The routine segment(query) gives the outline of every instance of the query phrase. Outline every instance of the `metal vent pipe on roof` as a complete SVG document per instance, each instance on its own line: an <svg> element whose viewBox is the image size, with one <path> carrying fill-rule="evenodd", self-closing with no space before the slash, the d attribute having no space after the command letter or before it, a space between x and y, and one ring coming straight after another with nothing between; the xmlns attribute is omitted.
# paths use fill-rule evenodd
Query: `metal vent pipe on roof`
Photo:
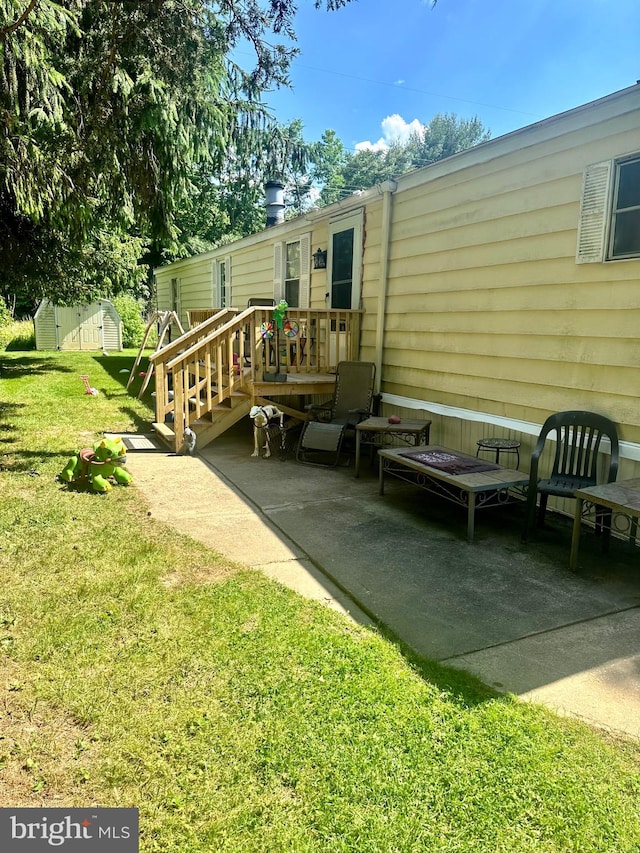
<svg viewBox="0 0 640 853"><path fill-rule="evenodd" d="M284 222L284 185L276 181L268 181L265 186L265 190L267 217L266 226L268 228L280 224Z"/></svg>

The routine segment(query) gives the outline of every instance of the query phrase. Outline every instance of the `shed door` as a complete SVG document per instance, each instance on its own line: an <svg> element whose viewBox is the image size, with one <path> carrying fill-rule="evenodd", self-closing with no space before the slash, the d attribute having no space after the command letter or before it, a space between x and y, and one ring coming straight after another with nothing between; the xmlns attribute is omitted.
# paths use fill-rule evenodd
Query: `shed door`
<svg viewBox="0 0 640 853"><path fill-rule="evenodd" d="M58 345L61 350L81 350L80 322L80 314L78 306L68 307L59 306L56 312L57 316L58 336Z"/></svg>
<svg viewBox="0 0 640 853"><path fill-rule="evenodd" d="M81 339L80 348L83 350L97 350L102 349L102 310L99 304L95 303L90 305L85 305L80 307L80 333Z"/></svg>
<svg viewBox="0 0 640 853"><path fill-rule="evenodd" d="M99 303L81 306L63 307L57 307L58 340L60 350L82 350L93 351L102 349L102 313Z"/></svg>

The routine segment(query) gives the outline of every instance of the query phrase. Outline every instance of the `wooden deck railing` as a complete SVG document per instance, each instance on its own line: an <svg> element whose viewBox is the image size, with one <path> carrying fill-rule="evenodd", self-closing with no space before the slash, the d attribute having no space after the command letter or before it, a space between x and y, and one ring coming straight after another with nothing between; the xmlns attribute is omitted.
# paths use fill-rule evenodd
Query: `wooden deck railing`
<svg viewBox="0 0 640 853"><path fill-rule="evenodd" d="M334 372L340 360L358 359L361 312L319 309L289 310L282 331L273 327L273 308L254 306L239 313L233 309L222 309L169 345L151 356L156 376L156 421L161 424L172 420L174 434L181 437L186 427L203 416L229 404L234 394L245 394L253 399L253 383L262 382L264 373L329 374ZM274 395L288 392L278 383L274 382Z"/></svg>
<svg viewBox="0 0 640 853"><path fill-rule="evenodd" d="M208 308L204 309L197 309L186 311L189 330L193 330L198 326L203 324L222 310L225 309L215 308ZM235 313L240 313L235 309L227 309L235 311Z"/></svg>

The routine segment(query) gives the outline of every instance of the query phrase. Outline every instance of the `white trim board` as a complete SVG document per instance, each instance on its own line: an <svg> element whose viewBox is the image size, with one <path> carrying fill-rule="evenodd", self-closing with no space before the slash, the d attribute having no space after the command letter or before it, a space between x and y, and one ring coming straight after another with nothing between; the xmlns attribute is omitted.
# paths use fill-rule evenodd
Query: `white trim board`
<svg viewBox="0 0 640 853"><path fill-rule="evenodd" d="M538 436L543 425L487 413L474 411L433 402L414 399L392 394L383 393L382 402L393 406L429 412L447 417L456 418L468 421L481 422L531 435ZM640 461L640 444L620 440L619 445L620 457L634 461Z"/></svg>

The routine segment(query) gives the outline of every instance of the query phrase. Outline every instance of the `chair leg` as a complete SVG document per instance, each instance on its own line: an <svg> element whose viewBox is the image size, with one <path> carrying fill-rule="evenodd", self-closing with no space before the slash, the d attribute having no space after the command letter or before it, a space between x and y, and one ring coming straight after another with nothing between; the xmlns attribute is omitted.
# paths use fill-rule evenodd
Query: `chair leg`
<svg viewBox="0 0 640 853"><path fill-rule="evenodd" d="M523 542L527 541L532 530L533 529L536 509L536 505L537 491L529 489L527 496L525 511L525 522L522 537Z"/></svg>
<svg viewBox="0 0 640 853"><path fill-rule="evenodd" d="M307 428L308 422L304 422L298 441L296 449L296 461L303 463L305 462L304 455L304 446L303 442L305 433Z"/></svg>
<svg viewBox="0 0 640 853"><path fill-rule="evenodd" d="M538 527L543 527L546 513L548 496L544 493L540 493L540 498L538 516Z"/></svg>

